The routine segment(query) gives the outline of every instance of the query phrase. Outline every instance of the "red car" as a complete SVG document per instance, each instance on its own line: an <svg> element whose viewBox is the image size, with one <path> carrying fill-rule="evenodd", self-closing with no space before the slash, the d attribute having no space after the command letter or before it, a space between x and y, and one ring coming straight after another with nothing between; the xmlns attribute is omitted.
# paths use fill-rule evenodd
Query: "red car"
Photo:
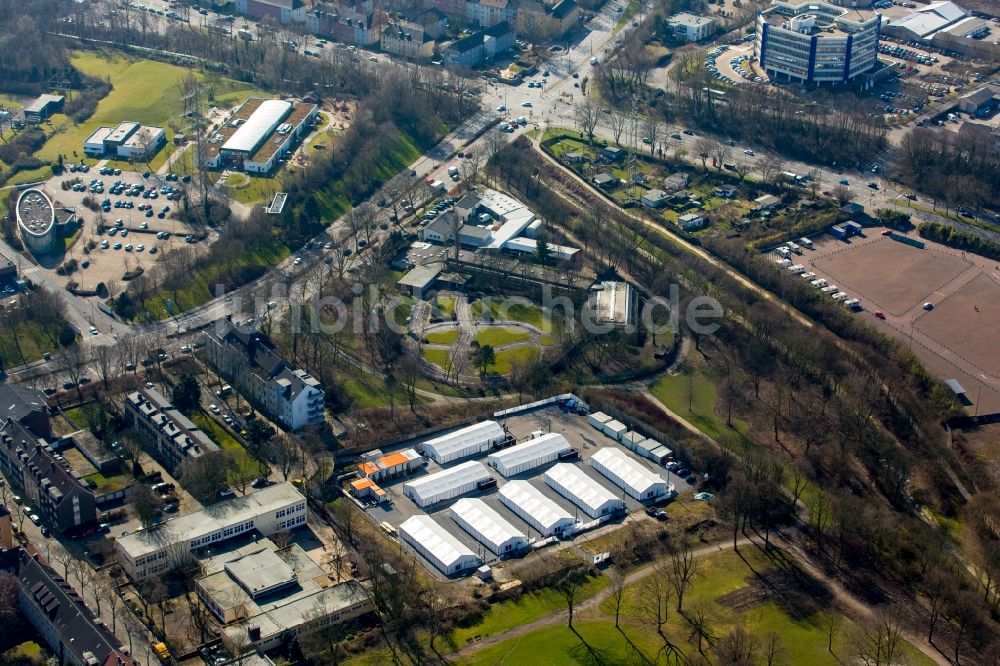
<svg viewBox="0 0 1000 666"><path fill-rule="evenodd" d="M874 310L874 315L878 318L883 320L887 319L883 311L879 310Z"/></svg>

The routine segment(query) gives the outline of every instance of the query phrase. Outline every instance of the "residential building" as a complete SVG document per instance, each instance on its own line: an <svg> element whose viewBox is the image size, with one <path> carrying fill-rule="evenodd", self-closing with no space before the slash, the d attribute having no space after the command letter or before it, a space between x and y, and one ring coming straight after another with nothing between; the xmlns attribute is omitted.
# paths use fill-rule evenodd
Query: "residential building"
<svg viewBox="0 0 1000 666"><path fill-rule="evenodd" d="M15 384L7 382L0 384L0 422L5 422L10 419L15 420L39 437L47 438L51 437L51 432L49 410L44 395L41 391L24 384Z"/></svg>
<svg viewBox="0 0 1000 666"><path fill-rule="evenodd" d="M428 59L433 55L435 43L434 39L425 32L422 26L411 22L392 22L382 30L380 46L383 52L413 60L421 60Z"/></svg>
<svg viewBox="0 0 1000 666"><path fill-rule="evenodd" d="M240 392L273 420L292 430L322 423L324 418L325 393L318 380L305 371L298 369L278 355L273 342L258 331L248 331L225 320L204 332L206 358Z"/></svg>
<svg viewBox="0 0 1000 666"><path fill-rule="evenodd" d="M290 640L334 624L350 621L372 610L370 598L356 582L337 583L296 544L280 548L268 538L240 540L221 552L200 560L204 575L195 580L196 593L223 627L221 637L224 645L234 654L256 649L267 651L278 647Z"/></svg>
<svg viewBox="0 0 1000 666"><path fill-rule="evenodd" d="M527 0L518 4L515 25L518 34L535 41L543 41L560 37L569 31L580 18L580 10L575 0L561 0L553 5L549 5L537 0Z"/></svg>
<svg viewBox="0 0 1000 666"><path fill-rule="evenodd" d="M426 34L430 35L434 39L440 38L446 31L449 23L447 14L435 7L424 8L418 7L406 13L407 19L411 22L421 26Z"/></svg>
<svg viewBox="0 0 1000 666"><path fill-rule="evenodd" d="M700 215L696 213L689 213L678 217L678 225L685 231L689 232L698 230L702 228L706 225L705 219Z"/></svg>
<svg viewBox="0 0 1000 666"><path fill-rule="evenodd" d="M258 19L269 19L277 23L286 24L294 22L301 22L305 20L306 10L302 0L235 0L235 12Z"/></svg>
<svg viewBox="0 0 1000 666"><path fill-rule="evenodd" d="M420 230L419 235L420 240L427 242L433 242L445 245L453 244L455 237L456 227L460 244L467 247L478 248L489 244L492 238L492 228L486 225L480 226L463 223L454 211L450 211L435 219L432 223Z"/></svg>
<svg viewBox="0 0 1000 666"><path fill-rule="evenodd" d="M52 651L58 663L76 666L140 666L138 662L119 650L121 642L94 614L74 588L51 567L38 552L20 548L8 552L3 558L3 566L16 576L18 584L18 607L23 615L35 628Z"/></svg>
<svg viewBox="0 0 1000 666"><path fill-rule="evenodd" d="M13 539L13 526L11 513L4 504L0 504L0 551L4 551L13 548L14 544Z"/></svg>
<svg viewBox="0 0 1000 666"><path fill-rule="evenodd" d="M644 193L641 198L641 203L646 206L652 208L660 208L665 205L669 196L664 190L652 189Z"/></svg>
<svg viewBox="0 0 1000 666"><path fill-rule="evenodd" d="M716 31L716 22L714 18L688 12L681 12L669 18L666 23L672 30L676 39L683 42L697 42L710 38Z"/></svg>
<svg viewBox="0 0 1000 666"><path fill-rule="evenodd" d="M518 12L516 0L469 0L466 4L466 15L468 23L472 25L477 25L483 28L489 28L503 22L514 24Z"/></svg>
<svg viewBox="0 0 1000 666"><path fill-rule="evenodd" d="M62 110L64 106L65 97L61 95L42 94L23 110L25 121L29 123L40 123L53 114Z"/></svg>
<svg viewBox="0 0 1000 666"><path fill-rule="evenodd" d="M337 42L362 46L370 46L379 43L382 25L375 20L372 4L370 0L357 2L317 2L305 16L306 31Z"/></svg>
<svg viewBox="0 0 1000 666"><path fill-rule="evenodd" d="M153 528L137 531L114 540L118 563L129 577L136 581L171 570L192 557L192 550L196 554L202 549L254 531L267 536L304 525L306 521L306 500L291 483L281 483L246 495L219 502L202 510L172 519Z"/></svg>
<svg viewBox="0 0 1000 666"><path fill-rule="evenodd" d="M838 83L850 81L868 72L875 67L882 21L882 14L858 9L847 9L820 1L802 0L773 0L771 7L758 15L755 55L761 68L772 78L805 83Z"/></svg>
<svg viewBox="0 0 1000 666"><path fill-rule="evenodd" d="M593 176L593 183L603 190L607 191L615 188L620 184L620 180L612 174L605 172L603 172Z"/></svg>
<svg viewBox="0 0 1000 666"><path fill-rule="evenodd" d="M95 523L98 515L95 495L82 478L46 439L37 437L18 421L11 418L0 424L0 464L5 476L22 495L25 506L29 506L45 522L61 533Z"/></svg>
<svg viewBox="0 0 1000 666"><path fill-rule="evenodd" d="M218 445L213 441L188 418L178 410L160 393L154 389L142 388L126 395L124 415L126 423L131 427L150 445L150 449L156 458L169 469L173 469L187 459L196 459L210 452L219 450Z"/></svg>
<svg viewBox="0 0 1000 666"><path fill-rule="evenodd" d="M123 122L114 128L106 126L99 127L84 141L83 148L85 154L94 157L108 156L139 161L149 161L166 143L166 135L163 128L143 125L133 122Z"/></svg>
<svg viewBox="0 0 1000 666"><path fill-rule="evenodd" d="M493 59L496 55L508 50L513 47L515 39L515 33L510 23L506 21L502 21L454 42L443 50L444 65L452 67L474 68L485 62Z"/></svg>

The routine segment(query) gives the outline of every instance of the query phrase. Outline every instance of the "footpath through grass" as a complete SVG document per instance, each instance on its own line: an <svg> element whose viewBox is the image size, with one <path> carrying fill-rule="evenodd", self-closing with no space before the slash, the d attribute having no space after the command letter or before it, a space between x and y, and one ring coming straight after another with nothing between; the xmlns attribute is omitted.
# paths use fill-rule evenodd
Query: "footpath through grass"
<svg viewBox="0 0 1000 666"><path fill-rule="evenodd" d="M665 375L650 386L650 392L666 406L714 440L724 435L733 434L734 430L726 425L726 419L715 414L715 406L717 397L715 384L699 369L688 369L688 371L674 375ZM735 432L742 434L748 430L746 424L734 417Z"/></svg>
<svg viewBox="0 0 1000 666"><path fill-rule="evenodd" d="M755 546L745 546L740 554L728 551L699 558L699 570L684 601L685 609L700 607L705 610L709 632L717 640L740 626L759 639L772 632L780 637L785 664L836 665L850 662L853 623L810 596L783 591L780 602L764 591L757 576L780 576L772 562ZM656 664L663 644L654 627L641 620L640 601L649 588L644 579L627 588L622 610L620 630L614 627L614 603L609 597L596 612L587 611L569 630L564 623L548 626L504 641L457 661L463 665L524 664L540 665L585 664ZM688 656L697 652L697 638L686 619L675 611L672 599L664 632L668 639ZM922 665L934 663L907 643L902 649L909 663ZM836 627L832 655L828 650L828 620L831 616ZM523 625L534 620L522 618L528 613L512 613ZM561 603L548 612L560 610L565 605Z"/></svg>

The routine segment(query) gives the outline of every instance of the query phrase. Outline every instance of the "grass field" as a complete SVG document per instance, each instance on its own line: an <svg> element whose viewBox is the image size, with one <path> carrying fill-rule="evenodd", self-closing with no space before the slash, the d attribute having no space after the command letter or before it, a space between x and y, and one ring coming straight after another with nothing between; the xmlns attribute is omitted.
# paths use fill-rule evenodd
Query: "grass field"
<svg viewBox="0 0 1000 666"><path fill-rule="evenodd" d="M282 190L281 184L278 178L256 177L248 177L249 182L243 187L232 187L224 186L224 190L235 200L245 204L251 204L264 202L273 199L275 193Z"/></svg>
<svg viewBox="0 0 1000 666"><path fill-rule="evenodd" d="M479 331L476 335L475 340L482 346L490 345L494 347L530 339L532 336L527 331L515 328L495 327L489 327Z"/></svg>
<svg viewBox="0 0 1000 666"><path fill-rule="evenodd" d="M430 332L425 336L429 344L443 344L447 345L454 344L458 337L458 329L451 329L447 330Z"/></svg>
<svg viewBox="0 0 1000 666"><path fill-rule="evenodd" d="M537 358L539 352L537 348L530 346L521 345L510 349L495 352L496 360L488 369L502 375L510 372L515 362L528 362Z"/></svg>
<svg viewBox="0 0 1000 666"><path fill-rule="evenodd" d="M384 386L379 384L380 380L373 376L365 374L358 373L356 374L345 374L340 378L342 387L345 392L350 398L355 408L372 408L389 406L389 395ZM399 405L407 402L405 391L401 386L394 390L395 404ZM424 403L428 400L422 396L417 395L416 404Z"/></svg>
<svg viewBox="0 0 1000 666"><path fill-rule="evenodd" d="M168 144L153 160L162 162L170 152L175 128L171 127L172 121L180 122L183 110L181 99L181 85L191 70L155 61L133 59L105 53L79 52L72 57L72 65L85 74L111 81L112 89L106 97L100 101L93 115L84 123L77 125L67 115L55 114L49 121L56 132L35 155L41 159L55 161L60 152L73 160L82 156L82 143L100 125L112 126L127 120L166 128ZM214 90L214 105L229 107L259 92L248 84L198 73L196 77Z"/></svg>
<svg viewBox="0 0 1000 666"><path fill-rule="evenodd" d="M214 420L204 413L196 413L191 416L191 420L224 450L229 451L240 463L244 459L254 460L253 458L239 442Z"/></svg>
<svg viewBox="0 0 1000 666"><path fill-rule="evenodd" d="M716 440L721 436L735 432L726 425L725 418L716 415L714 409L716 398L716 388L710 379L698 368L688 372L675 375L665 375L650 386L650 392L665 405L711 438ZM748 430L746 424L734 418L733 423L737 432L744 433Z"/></svg>
<svg viewBox="0 0 1000 666"><path fill-rule="evenodd" d="M421 354L425 359L443 369L448 367L450 356L450 350L446 349L426 348L421 350Z"/></svg>
<svg viewBox="0 0 1000 666"><path fill-rule="evenodd" d="M511 301L505 299L488 299L487 301L481 300L472 303L470 307L473 315L478 318L491 321L502 319L523 322L547 332L559 329L558 325L553 323L544 313L540 306L523 302Z"/></svg>
<svg viewBox="0 0 1000 666"><path fill-rule="evenodd" d="M58 331L45 331L42 326L34 322L20 322L16 328L16 337L15 331L5 327L0 330L0 357L8 368L35 361L41 358L45 352L57 352L57 345L49 340L56 339Z"/></svg>
<svg viewBox="0 0 1000 666"><path fill-rule="evenodd" d="M146 301L146 309L154 319L161 319L170 316L166 308L166 299L174 300L174 314L199 306L215 297L214 288L216 272L212 267L196 273L191 276L191 280L185 288L177 291L176 295L171 291L162 291ZM248 250L231 264L233 269L254 265L268 267L275 265L290 254L289 249L275 239L266 247L254 250Z"/></svg>
<svg viewBox="0 0 1000 666"><path fill-rule="evenodd" d="M845 617L833 615L836 628L832 654L827 650L828 638L827 618L832 611L819 607L796 607L784 599L781 603L753 593L759 587L750 585L757 575L774 576L775 568L756 547L744 547L742 556L730 551L699 558L699 571L683 603L687 610L700 606L706 609L709 631L716 641L740 625L760 640L772 631L780 637L784 663L830 665L851 663L851 633L855 627ZM465 665L522 664L655 664L664 660L660 654L663 643L652 626L641 621L638 607L641 592L648 587L643 579L627 589L622 611L621 630L614 628L614 603L607 598L598 610L587 613L574 623L575 632L562 624L550 625L497 644L458 661ZM697 640L688 623L671 605L664 633L685 655L697 652ZM908 645L903 645L907 663L923 665L934 663ZM731 602L734 597L744 602L737 606Z"/></svg>
<svg viewBox="0 0 1000 666"><path fill-rule="evenodd" d="M539 591L523 595L516 599L499 603L491 606L480 623L467 628L458 628L448 638L457 648L466 644L467 639L477 636L487 637L536 620L565 608L565 602L560 593L550 588L546 588ZM601 575L587 579L581 588L579 598L581 600L594 596L606 587L609 581L606 576Z"/></svg>
<svg viewBox="0 0 1000 666"><path fill-rule="evenodd" d="M440 316L444 318L451 318L454 313L456 304L456 298L447 296L436 296L433 305L440 313Z"/></svg>

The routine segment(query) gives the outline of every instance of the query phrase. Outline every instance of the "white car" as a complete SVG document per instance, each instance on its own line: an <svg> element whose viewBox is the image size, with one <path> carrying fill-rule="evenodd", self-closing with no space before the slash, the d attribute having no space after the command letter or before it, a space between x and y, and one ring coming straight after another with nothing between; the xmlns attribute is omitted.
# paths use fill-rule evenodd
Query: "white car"
<svg viewBox="0 0 1000 666"><path fill-rule="evenodd" d="M302 261L301 257L296 257L293 262L293 265L296 266L300 265Z"/></svg>
<svg viewBox="0 0 1000 666"><path fill-rule="evenodd" d="M753 150L751 149L745 149L744 152L745 155L750 156L754 156L755 154Z"/></svg>
<svg viewBox="0 0 1000 666"><path fill-rule="evenodd" d="M526 100L522 102L521 106L524 107L529 108L527 107L532 107L533 105L531 101Z"/></svg>
<svg viewBox="0 0 1000 666"><path fill-rule="evenodd" d="M93 335L97 335L99 333L98 329L94 326L90 326L89 328L89 332Z"/></svg>
<svg viewBox="0 0 1000 666"><path fill-rule="evenodd" d="M499 105L496 110L501 113L505 112L507 110L506 109L505 105Z"/></svg>
<svg viewBox="0 0 1000 666"><path fill-rule="evenodd" d="M591 57L590 60L590 65L594 66L598 64L599 61L597 57Z"/></svg>
<svg viewBox="0 0 1000 666"><path fill-rule="evenodd" d="M220 413L220 409L217 405L213 404L210 404L209 407L210 411L214 413L214 414L218 414Z"/></svg>
<svg viewBox="0 0 1000 666"><path fill-rule="evenodd" d="M191 353L191 347L187 345L183 345L180 349L181 353Z"/></svg>

